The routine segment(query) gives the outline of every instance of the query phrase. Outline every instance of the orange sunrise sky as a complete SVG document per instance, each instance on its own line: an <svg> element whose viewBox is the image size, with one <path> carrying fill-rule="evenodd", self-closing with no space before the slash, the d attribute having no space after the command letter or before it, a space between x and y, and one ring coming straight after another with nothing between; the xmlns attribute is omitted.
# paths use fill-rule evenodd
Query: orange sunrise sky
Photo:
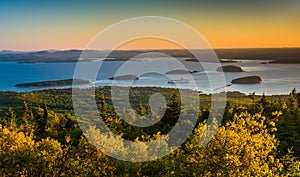
<svg viewBox="0 0 300 177"><path fill-rule="evenodd" d="M187 24L196 29L208 42L214 48L268 48L291 47L300 47L300 25L299 21L300 11L300 2L295 0L280 1L261 0L263 1L254 0L250 2L230 0L230 1L213 0L208 2L204 1L155 1L151 2L145 1L132 1L128 2L122 1L111 2L107 1L52 1L42 2L30 0L25 2L21 1L0 1L0 19L1 23L0 34L0 50L41 50L56 49L60 50L73 49L84 49L91 40L99 33L111 25L123 20L140 16L161 16L175 19ZM180 48L178 45L161 40L146 39L133 41L120 47L119 49L166 49ZM180 34L184 39L184 34Z"/></svg>

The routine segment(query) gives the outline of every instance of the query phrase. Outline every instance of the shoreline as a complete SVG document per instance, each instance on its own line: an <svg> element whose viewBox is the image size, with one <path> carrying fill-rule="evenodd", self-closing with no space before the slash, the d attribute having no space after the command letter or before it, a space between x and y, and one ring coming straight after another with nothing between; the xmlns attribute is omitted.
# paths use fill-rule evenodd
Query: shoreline
<svg viewBox="0 0 300 177"><path fill-rule="evenodd" d="M83 87L72 87L71 85L69 86L61 86L61 88L57 87L46 87L36 88L36 90L21 91L9 90L1 90L0 88L0 94L3 93L25 93L44 92L56 90L62 91L64 90L68 90L72 91L72 90L73 88L77 89L96 89L94 90L106 88L112 87L108 85L104 86L99 86ZM199 95L213 95L222 93L226 92L226 94L236 93L246 95L244 96L248 96L254 92L247 93L240 91L236 90L228 91L223 91L211 93L207 93L199 90L195 90L188 88L176 88L184 90L188 90L198 92ZM127 88L129 87L138 89L141 88L146 89L144 88L155 89L177 89L174 87L170 87L152 86L116 86L114 87ZM291 88L291 90L286 92L287 93L275 94L269 94L265 93L261 94L257 93L254 91L256 96L262 96L263 94L266 96L288 96L294 88ZM30 88L29 88L27 89L32 89Z"/></svg>
<svg viewBox="0 0 300 177"><path fill-rule="evenodd" d="M91 82L87 80L75 78L71 78L71 79L58 80L42 81L37 82L19 83L14 85L14 87L19 88L38 88L36 89L40 88L55 87L71 86L75 84L76 85L90 84Z"/></svg>

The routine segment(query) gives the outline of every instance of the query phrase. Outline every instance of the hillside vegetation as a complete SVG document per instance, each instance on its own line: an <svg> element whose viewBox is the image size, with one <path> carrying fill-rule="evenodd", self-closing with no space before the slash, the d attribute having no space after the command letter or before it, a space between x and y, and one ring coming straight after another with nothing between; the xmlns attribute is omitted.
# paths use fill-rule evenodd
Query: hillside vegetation
<svg viewBox="0 0 300 177"><path fill-rule="evenodd" d="M200 95L201 108L195 108L198 112L197 124L194 128L193 132L183 144L169 155L149 162L141 162L137 163L122 161L108 156L93 146L86 137L108 138L109 134L97 130L97 123L89 125L84 136L79 124L83 120L75 117L72 104L71 89L55 89L49 90L21 93L9 92L0 92L0 176L137 176L299 176L300 170L300 135L300 93L294 90L289 95L273 96L259 96L254 93L247 95L236 92L228 93L227 102L221 125L212 139L206 146L198 146L202 133L205 129L212 101L210 95ZM129 101L136 114L124 111L124 115L129 116L134 120L138 117L144 119L150 111L148 100L153 93L160 93L166 97L166 111L163 117L151 116L161 120L150 127L134 127L121 119L112 105L110 87L96 88L95 94L100 117L113 133L125 139L137 142L145 142L161 138L166 135L175 124L178 119L179 114L190 115L191 113L180 109L181 102L178 90L168 88L131 88L129 92ZM120 146L111 141L109 151L116 152L134 149L134 147ZM135 149L132 156L138 160L140 156L133 156L137 151L145 155L151 151L147 149ZM166 146L171 147L172 143L162 142ZM188 121L181 125L191 125ZM100 121L91 117L94 122ZM192 109L195 105L189 105Z"/></svg>

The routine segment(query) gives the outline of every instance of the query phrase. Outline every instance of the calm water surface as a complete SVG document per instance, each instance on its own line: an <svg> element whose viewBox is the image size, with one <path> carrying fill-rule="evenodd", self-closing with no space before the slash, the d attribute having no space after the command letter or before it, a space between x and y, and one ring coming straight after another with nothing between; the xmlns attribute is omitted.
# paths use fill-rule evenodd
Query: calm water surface
<svg viewBox="0 0 300 177"><path fill-rule="evenodd" d="M207 76L215 76L221 74L215 71L217 65L206 63L206 71L192 62L181 62L190 70L195 70L202 71L191 75L192 79L186 75L170 75L164 74L166 71L174 69L174 65L170 65L171 60L167 59L149 59L151 58L138 61L127 61L128 68L122 61L106 61L88 62L84 63L84 67L86 67L86 71L79 76L85 79L94 80L93 75L95 75L94 71L98 71L95 84L96 86L115 85L153 86L166 87L171 87L194 88L195 84L198 90L208 93L210 93L219 86L215 86L212 89ZM238 73L225 73L226 84L229 84L232 79L245 76L258 75L263 78L263 82L259 84L240 85L238 84L217 90L217 92L222 91L239 91L247 94L250 93L255 92L259 94L265 93L269 95L276 94L287 94L294 88L300 91L300 64L260 64L261 60L242 60L238 63L227 63L222 65L236 65L241 67L246 72ZM0 62L0 90L19 91L17 92L37 90L32 88L18 88L14 87L15 84L31 82L52 80L69 79L73 77L76 63L33 63L29 64L9 62ZM125 81L116 81L113 83L109 78L115 75L118 71L117 75L126 74L135 74L141 78L133 82ZM190 83L175 84L169 84L168 81L172 79L179 79L183 77L190 79ZM157 73L149 72L144 73L144 71L150 71L154 69ZM98 65L96 64L102 65L99 71L97 69ZM221 88L223 85L222 78L220 78ZM119 72L120 66L125 71ZM214 82L218 82L217 78Z"/></svg>

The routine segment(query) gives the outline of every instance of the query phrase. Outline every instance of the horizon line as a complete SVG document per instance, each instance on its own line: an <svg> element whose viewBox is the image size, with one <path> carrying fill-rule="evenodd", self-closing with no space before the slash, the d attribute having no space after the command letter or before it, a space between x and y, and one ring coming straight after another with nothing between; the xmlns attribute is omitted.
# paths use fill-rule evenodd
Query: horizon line
<svg viewBox="0 0 300 177"><path fill-rule="evenodd" d="M183 49L177 48L179 49L171 48L153 49L154 48L144 49L117 49L114 51L145 51L154 50L158 51L167 50L224 50L243 49L300 49L300 46L296 47L244 47L238 48L240 47L232 48L216 48L198 49L195 48L191 49ZM70 48L68 49L46 49L28 50L23 50L5 49L1 49L0 52L6 51L19 52L29 52L46 51L69 51L74 50L81 51L88 50L99 51L103 51L112 50L110 49L82 49L74 48Z"/></svg>

